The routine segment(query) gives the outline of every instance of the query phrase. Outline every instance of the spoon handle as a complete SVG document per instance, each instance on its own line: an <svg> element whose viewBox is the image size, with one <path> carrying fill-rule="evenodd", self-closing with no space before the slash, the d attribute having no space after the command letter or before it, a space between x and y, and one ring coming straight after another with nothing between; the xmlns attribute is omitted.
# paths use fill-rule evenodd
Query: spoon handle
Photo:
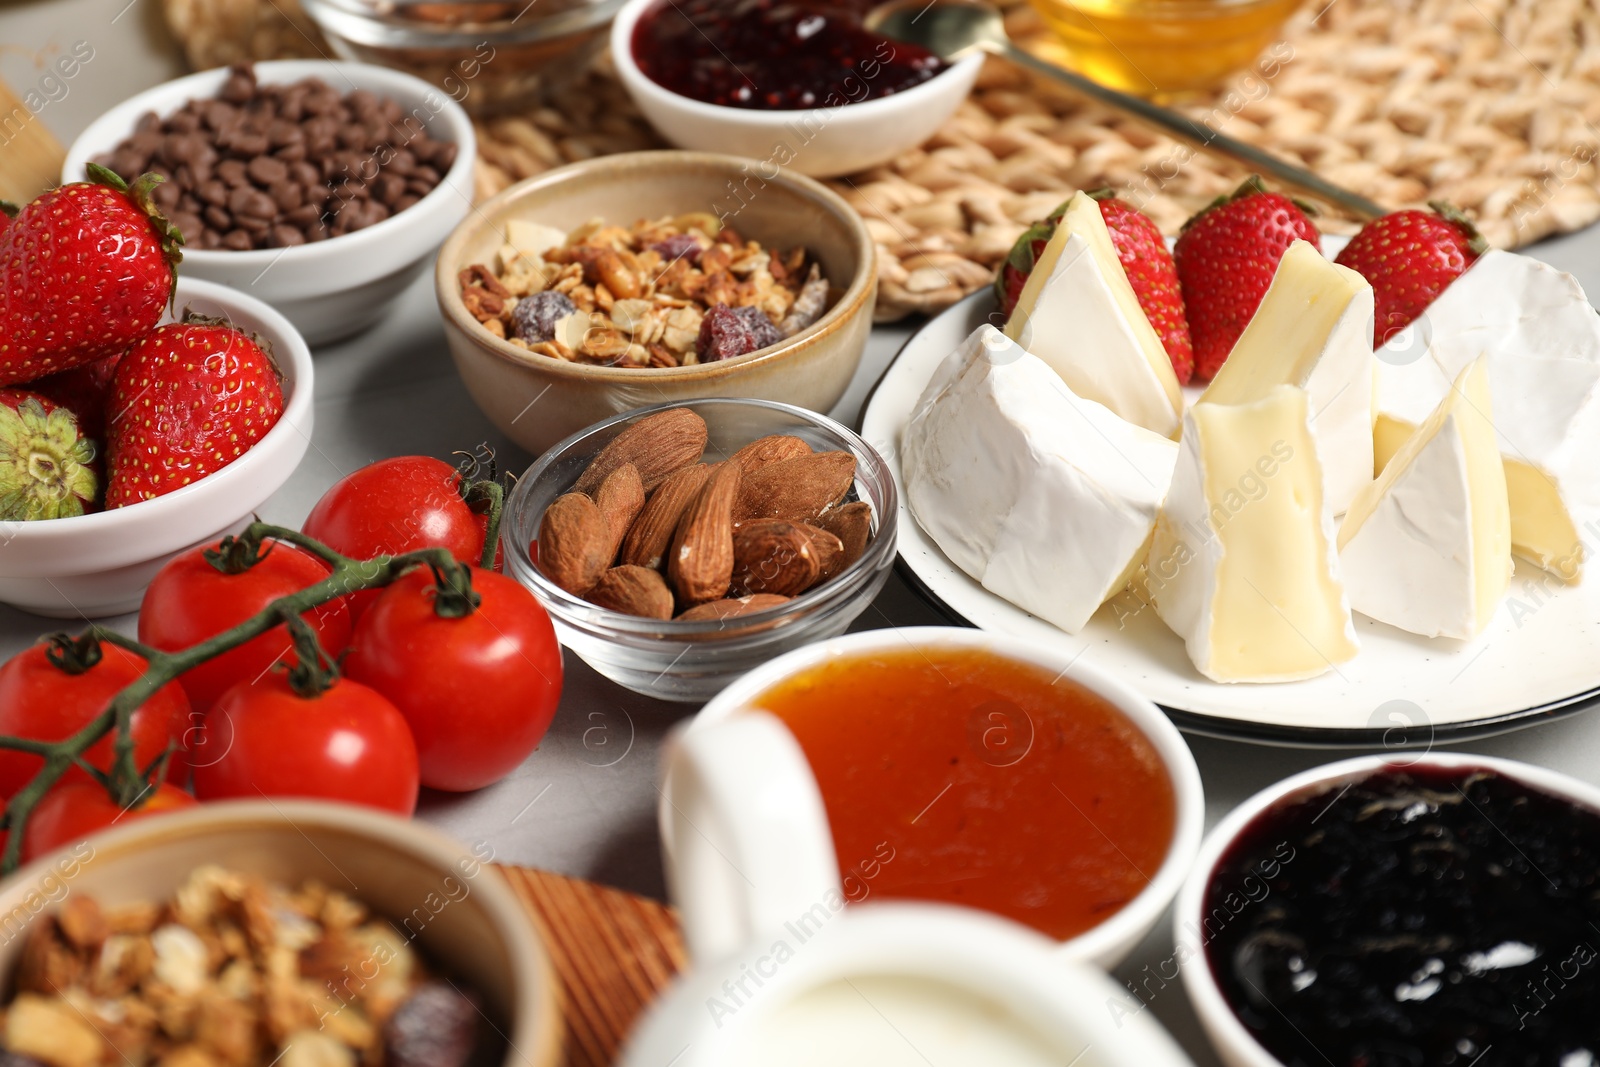
<svg viewBox="0 0 1600 1067"><path fill-rule="evenodd" d="M1077 92L1117 111L1127 114L1204 151L1232 158L1292 188L1344 209L1362 219L1376 218L1387 213L1386 209L1372 201L1324 180L1311 172L1282 160L1259 148L1231 138L1200 122L1136 96L1104 86L1084 76L1039 59L1009 41L992 43L992 50L1013 62L1065 84Z"/></svg>

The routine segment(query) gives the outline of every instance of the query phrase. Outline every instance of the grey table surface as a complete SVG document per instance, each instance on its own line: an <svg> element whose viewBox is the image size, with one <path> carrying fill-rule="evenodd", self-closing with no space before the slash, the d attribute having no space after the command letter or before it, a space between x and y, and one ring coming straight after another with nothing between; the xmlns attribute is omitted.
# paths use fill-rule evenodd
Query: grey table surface
<svg viewBox="0 0 1600 1067"><path fill-rule="evenodd" d="M540 749L506 780L471 795L426 794L417 814L458 838L488 841L498 861L535 866L659 897L665 895L654 822L657 762L662 739L693 707L649 700L610 683L568 654L564 695L553 727ZM291 480L262 507L263 519L296 526L335 479L375 459L398 454L445 454L485 443L495 447L507 469L520 470L530 458L499 435L477 411L451 366L428 277L409 290L393 318L357 339L316 351L316 428L311 450ZM48 102L37 116L66 145L104 109L143 89L184 72L183 60L162 24L158 0L37 0L0 4L0 74L19 93L38 85ZM1256 791L1290 774L1352 752L1293 750L1190 737L1206 789L1208 826ZM1580 714L1521 731L1461 745L1460 750L1525 760L1600 784L1600 716ZM1216 1063L1181 992L1146 976L1143 969L1171 956L1172 939L1164 922L1117 973L1124 981L1145 981L1153 1010L1202 1065ZM876 328L850 390L832 415L854 425L867 393L917 326L915 322ZM1600 227L1538 244L1531 252L1576 276L1590 294L1600 294L1600 233ZM944 620L895 575L855 628L940 624ZM61 625L0 606L0 657L8 656ZM65 86L40 82L50 58L86 40L95 54ZM132 632L134 615L112 622Z"/></svg>

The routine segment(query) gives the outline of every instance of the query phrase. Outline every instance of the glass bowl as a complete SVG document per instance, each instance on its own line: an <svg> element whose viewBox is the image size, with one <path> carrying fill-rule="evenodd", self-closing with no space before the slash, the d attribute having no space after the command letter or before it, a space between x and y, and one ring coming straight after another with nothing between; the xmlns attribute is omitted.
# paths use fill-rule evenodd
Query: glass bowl
<svg viewBox="0 0 1600 1067"><path fill-rule="evenodd" d="M518 109L543 99L549 92L577 80L604 45L610 22L625 0L555 0L400 2L393 0L302 0L302 7L341 57L399 69L431 82L474 115Z"/></svg>
<svg viewBox="0 0 1600 1067"><path fill-rule="evenodd" d="M637 409L609 418L556 444L527 470L508 499L502 526L507 573L529 588L550 614L562 644L604 676L633 691L667 701L703 702L751 669L787 651L840 634L870 604L884 584L896 553L897 491L884 459L858 435L828 417L780 402L732 398L709 398ZM572 486L595 455L631 423L659 411L682 407L698 412L708 426L707 460L722 460L752 440L770 434L789 434L807 441L816 451L845 450L856 456L855 483L847 499L867 501L873 509L873 535L861 557L840 574L779 606L724 620L686 621L647 619L606 610L561 590L537 569L529 552L547 506Z"/></svg>

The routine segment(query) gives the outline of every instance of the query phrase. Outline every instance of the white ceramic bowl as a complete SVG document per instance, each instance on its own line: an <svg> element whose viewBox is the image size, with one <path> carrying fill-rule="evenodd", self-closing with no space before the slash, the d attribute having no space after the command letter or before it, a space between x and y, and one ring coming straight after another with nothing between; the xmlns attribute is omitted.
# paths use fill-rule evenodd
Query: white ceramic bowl
<svg viewBox="0 0 1600 1067"><path fill-rule="evenodd" d="M242 252L185 248L180 274L244 290L277 308L313 346L353 335L379 321L404 289L431 265L434 251L471 208L476 142L471 122L460 106L437 88L409 74L367 64L288 59L254 64L260 83L284 83L317 76L344 93L360 88L394 99L422 122L430 137L458 144L457 158L436 188L407 210L364 229L316 243L282 249L265 249ZM107 152L131 134L139 117L151 110L165 118L191 99L213 97L229 73L225 67L169 81L135 96L98 117L71 146L63 166L63 182L84 181L86 162Z"/></svg>
<svg viewBox="0 0 1600 1067"><path fill-rule="evenodd" d="M1449 770L1467 768L1488 769L1591 810L1600 811L1600 789L1574 778L1523 762L1469 754L1427 754L1398 760L1393 753L1358 757L1316 767L1269 786L1241 804L1217 824L1208 835L1175 904L1173 915L1175 943L1191 948L1190 959L1182 966L1183 984L1203 1028L1226 1067L1282 1067L1282 1063L1260 1045L1240 1021L1221 993L1204 947L1197 942L1194 931L1203 929L1205 895L1218 862L1248 825L1268 809L1295 795L1321 793L1353 779L1363 778L1389 764L1410 768Z"/></svg>
<svg viewBox="0 0 1600 1067"><path fill-rule="evenodd" d="M285 407L280 420L252 449L221 470L168 494L122 508L76 517L24 522L0 522L0 601L34 613L59 618L101 618L134 611L158 569L178 553L244 527L254 511L290 477L309 447L313 425L313 369L309 349L292 325L280 314L256 298L213 283L179 277L175 307L224 318L268 340L283 376Z"/></svg>
<svg viewBox="0 0 1600 1067"><path fill-rule="evenodd" d="M1099 925L1060 944L1065 957L1110 969L1122 961L1155 925L1184 882L1201 840L1205 800L1196 761L1180 733L1154 704L1119 679L1099 671L1055 647L967 628L918 627L863 631L819 642L786 654L742 676L711 701L688 726L690 734L750 708L754 697L784 680L829 660L923 647L979 649L1060 673L1109 701L1146 735L1166 765L1173 787L1176 812L1173 836L1166 858L1144 889L1131 901ZM674 786L668 782L659 811L668 868L675 866L671 846L677 813L667 799ZM735 817L751 820L754 801ZM799 842L789 859L805 854ZM762 909L751 907L745 913L754 915ZM753 875L758 886L767 881Z"/></svg>
<svg viewBox="0 0 1600 1067"><path fill-rule="evenodd" d="M1190 1067L1191 1061L1149 1013L1117 1020L1105 1005L1127 994L1120 984L1089 966L1065 959L1044 936L996 916L942 904L869 902L834 915L802 937L781 928L725 958L697 966L649 1010L619 1058L620 1067L723 1067L772 1061L803 1062L792 1046L798 1028L795 1005L803 1000L806 1053L820 1059L850 1048L849 1062L893 1065L937 1063L1036 1062L1094 1067ZM1036 1055L1025 1059L995 1056L984 1030L1028 1041ZM851 995L831 997L847 982Z"/></svg>
<svg viewBox="0 0 1600 1067"><path fill-rule="evenodd" d="M638 107L662 136L678 147L752 158L751 174L770 181L780 165L812 177L830 177L857 172L886 162L928 140L968 96L983 65L983 55L969 56L926 82L887 97L839 106L797 110L767 110L736 108L706 103L672 92L646 76L633 59L632 38L640 15L660 0L629 0L618 13L611 27L611 53L618 76Z"/></svg>

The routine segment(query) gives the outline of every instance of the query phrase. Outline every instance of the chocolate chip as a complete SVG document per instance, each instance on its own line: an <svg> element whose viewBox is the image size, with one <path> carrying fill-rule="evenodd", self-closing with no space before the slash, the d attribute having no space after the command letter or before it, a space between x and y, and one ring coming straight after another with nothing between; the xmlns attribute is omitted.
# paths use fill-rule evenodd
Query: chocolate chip
<svg viewBox="0 0 1600 1067"><path fill-rule="evenodd" d="M230 187L240 187L248 184L246 165L242 160L230 159L217 163L213 173Z"/></svg>
<svg viewBox="0 0 1600 1067"><path fill-rule="evenodd" d="M223 208L216 206L211 206L206 209L203 216L207 224L215 229L224 231L232 228L233 224L232 216Z"/></svg>
<svg viewBox="0 0 1600 1067"><path fill-rule="evenodd" d="M237 251L252 250L254 242L250 234L242 230L236 229L225 234L222 238L222 246L230 250Z"/></svg>
<svg viewBox="0 0 1600 1067"><path fill-rule="evenodd" d="M286 181L273 187L270 192L280 213L286 213L301 206L305 199L305 191L301 186Z"/></svg>
<svg viewBox="0 0 1600 1067"><path fill-rule="evenodd" d="M230 103L241 104L249 102L256 94L256 84L253 69L247 66L235 66L224 82L218 94L219 98Z"/></svg>
<svg viewBox="0 0 1600 1067"><path fill-rule="evenodd" d="M372 191L375 199L392 208L405 193L406 182L402 177L392 174L383 174L372 184Z"/></svg>
<svg viewBox="0 0 1600 1067"><path fill-rule="evenodd" d="M229 188L223 181L213 179L197 187L197 196L208 205L222 206L226 204L229 196Z"/></svg>
<svg viewBox="0 0 1600 1067"><path fill-rule="evenodd" d="M203 223L199 216L185 212L172 212L168 214L169 223L185 237L185 243L194 244L203 229Z"/></svg>
<svg viewBox="0 0 1600 1067"><path fill-rule="evenodd" d="M291 225L281 224L271 228L269 239L269 247L289 247L301 245L306 243L305 233Z"/></svg>
<svg viewBox="0 0 1600 1067"><path fill-rule="evenodd" d="M257 189L246 187L233 189L229 196L227 206L237 219L247 216L257 219L271 221L277 214L277 206L273 198Z"/></svg>
<svg viewBox="0 0 1600 1067"><path fill-rule="evenodd" d="M182 194L182 185L175 182L157 184L151 195L153 202L164 214L170 214L177 206Z"/></svg>
<svg viewBox="0 0 1600 1067"><path fill-rule="evenodd" d="M288 166L283 161L261 154L247 164L247 174L253 182L262 187L269 187L285 181L288 176Z"/></svg>
<svg viewBox="0 0 1600 1067"><path fill-rule="evenodd" d="M319 221L322 213L319 205L313 204L304 204L285 213L284 218L291 225L304 229Z"/></svg>
<svg viewBox="0 0 1600 1067"><path fill-rule="evenodd" d="M222 247L221 237L216 230L208 228L202 231L200 237L199 247L205 250L214 250Z"/></svg>

